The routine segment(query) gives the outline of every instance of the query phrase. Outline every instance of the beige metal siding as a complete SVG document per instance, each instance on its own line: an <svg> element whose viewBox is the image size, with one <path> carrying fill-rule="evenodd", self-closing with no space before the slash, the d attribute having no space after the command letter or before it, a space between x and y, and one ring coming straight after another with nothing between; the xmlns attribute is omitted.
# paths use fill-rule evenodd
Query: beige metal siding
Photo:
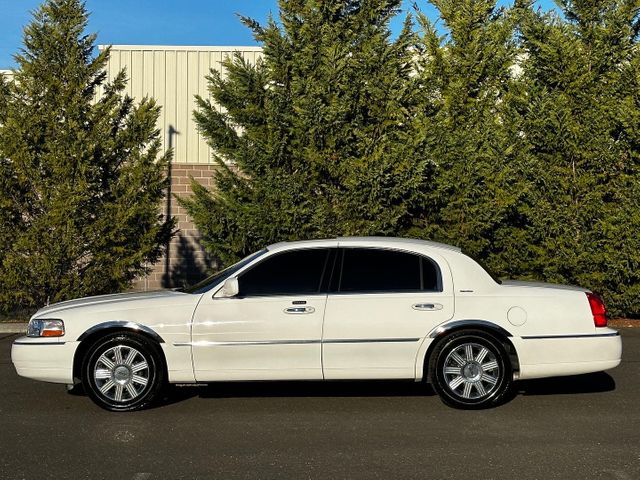
<svg viewBox="0 0 640 480"><path fill-rule="evenodd" d="M253 63L261 56L261 47L202 47L113 45L111 49L111 54L107 68L108 78L112 79L121 69L126 68L128 83L126 92L138 100L146 96L155 98L162 110L157 126L161 130L164 150L172 143L174 150L173 163L212 164L211 149L198 133L193 117L196 93L208 98L206 77L210 69L221 70L221 61L235 51L239 51L245 59ZM177 132L169 139L169 131Z"/></svg>

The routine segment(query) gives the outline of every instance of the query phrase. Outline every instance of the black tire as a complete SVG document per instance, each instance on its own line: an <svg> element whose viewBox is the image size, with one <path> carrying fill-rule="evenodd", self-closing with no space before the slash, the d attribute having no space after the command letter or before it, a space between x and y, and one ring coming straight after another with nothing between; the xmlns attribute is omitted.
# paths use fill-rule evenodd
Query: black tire
<svg viewBox="0 0 640 480"><path fill-rule="evenodd" d="M438 342L431 356L430 368L432 385L444 403L455 408L470 409L490 408L499 404L505 397L512 385L513 372L509 356L501 342L485 332L466 330L452 333Z"/></svg>
<svg viewBox="0 0 640 480"><path fill-rule="evenodd" d="M162 359L162 353L157 345L143 337L132 333L113 333L99 339L89 349L84 360L82 370L82 380L84 388L90 398L99 406L107 410L122 412L142 409L152 404L162 390L166 381L165 369Z"/></svg>

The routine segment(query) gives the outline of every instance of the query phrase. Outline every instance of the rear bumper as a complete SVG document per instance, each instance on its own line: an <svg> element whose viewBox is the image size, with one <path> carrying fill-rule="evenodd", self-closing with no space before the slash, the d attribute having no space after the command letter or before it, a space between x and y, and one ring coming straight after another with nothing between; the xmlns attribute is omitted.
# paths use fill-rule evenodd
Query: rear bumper
<svg viewBox="0 0 640 480"><path fill-rule="evenodd" d="M56 383L64 383L69 384L73 383L73 359L78 342L69 342L47 341L26 337L21 337L14 341L11 352L12 361L18 375L32 379Z"/></svg>
<svg viewBox="0 0 640 480"><path fill-rule="evenodd" d="M519 379L528 379L589 373L603 371L616 367L621 362L622 346L621 337L617 331L606 328L594 334L584 335L565 335L547 336L515 337L511 339L517 351L520 367Z"/></svg>

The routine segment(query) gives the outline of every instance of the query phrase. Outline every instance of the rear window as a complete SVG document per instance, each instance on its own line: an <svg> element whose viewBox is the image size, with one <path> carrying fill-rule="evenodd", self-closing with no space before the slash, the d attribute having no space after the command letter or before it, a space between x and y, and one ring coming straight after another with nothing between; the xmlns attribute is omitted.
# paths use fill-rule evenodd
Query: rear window
<svg viewBox="0 0 640 480"><path fill-rule="evenodd" d="M440 284L440 274L437 265L429 259L422 256L410 253L391 250L356 248L343 250L342 267L338 288L339 292L398 292L421 291L441 291Z"/></svg>

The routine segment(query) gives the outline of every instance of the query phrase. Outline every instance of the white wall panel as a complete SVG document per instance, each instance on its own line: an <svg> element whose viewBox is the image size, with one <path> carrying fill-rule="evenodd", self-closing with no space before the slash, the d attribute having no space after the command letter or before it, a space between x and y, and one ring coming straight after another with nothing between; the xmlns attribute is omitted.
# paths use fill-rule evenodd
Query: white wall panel
<svg viewBox="0 0 640 480"><path fill-rule="evenodd" d="M190 50L187 54L187 83L186 114L187 118L186 125L186 129L184 137L186 140L186 149L193 162L200 162L199 152L200 144L197 127L192 118L195 107L195 97L198 93L198 87L199 77L205 75L204 72L200 73L199 52Z"/></svg>
<svg viewBox="0 0 640 480"><path fill-rule="evenodd" d="M130 51L131 65L128 69L130 78L129 83L131 87L130 95L137 99L142 99L144 96L143 88L145 79L145 67L143 63L143 51ZM151 72L153 71L153 67L151 64Z"/></svg>
<svg viewBox="0 0 640 480"><path fill-rule="evenodd" d="M222 72L221 60L239 50L245 58L253 63L261 56L260 47L202 47L114 45L111 50L111 55L107 68L108 78L113 79L121 69L126 68L128 80L126 92L138 101L145 96L153 97L162 108L158 126L161 132L164 150L169 146L169 129L173 128L177 133L173 135L174 163L207 164L212 163L210 148L200 135L193 119L193 111L195 107L195 94L208 98L206 76L211 68Z"/></svg>
<svg viewBox="0 0 640 480"><path fill-rule="evenodd" d="M193 163L191 156L191 152L187 152L187 140L189 128L189 109L188 86L189 66L187 60L188 51L176 51L176 104L175 127L177 131L174 137L174 145L176 160L178 162L182 159L186 159L186 162Z"/></svg>
<svg viewBox="0 0 640 480"><path fill-rule="evenodd" d="M198 52L199 72L197 80L197 92L200 97L204 98L208 97L207 83L206 76L208 74L211 67L211 52L201 52ZM201 138L196 131L194 136L198 139L199 150L198 151L198 163L208 163L210 160L211 151L209 146L203 141L201 141Z"/></svg>
<svg viewBox="0 0 640 480"><path fill-rule="evenodd" d="M166 70L165 61L166 53L163 51L152 51L154 71L153 80L153 92L151 96L159 102L162 101L158 99L165 99L166 93ZM166 114L166 107L161 108L160 115L157 124L157 128L160 129L160 134L163 145L165 145L166 139L166 128L165 124Z"/></svg>
<svg viewBox="0 0 640 480"><path fill-rule="evenodd" d="M163 129L165 133L165 143L164 147L173 146L175 150L175 133L171 133L175 127L176 123L176 93L177 89L176 76L176 51L167 51L166 54L165 92L165 99L157 99L162 108L166 110L165 123ZM174 149L174 161L177 161Z"/></svg>
<svg viewBox="0 0 640 480"><path fill-rule="evenodd" d="M150 51L144 51L142 60L144 75L142 85L142 90L146 96L151 97L155 95L154 88L155 70L156 66L154 62L154 52Z"/></svg>

